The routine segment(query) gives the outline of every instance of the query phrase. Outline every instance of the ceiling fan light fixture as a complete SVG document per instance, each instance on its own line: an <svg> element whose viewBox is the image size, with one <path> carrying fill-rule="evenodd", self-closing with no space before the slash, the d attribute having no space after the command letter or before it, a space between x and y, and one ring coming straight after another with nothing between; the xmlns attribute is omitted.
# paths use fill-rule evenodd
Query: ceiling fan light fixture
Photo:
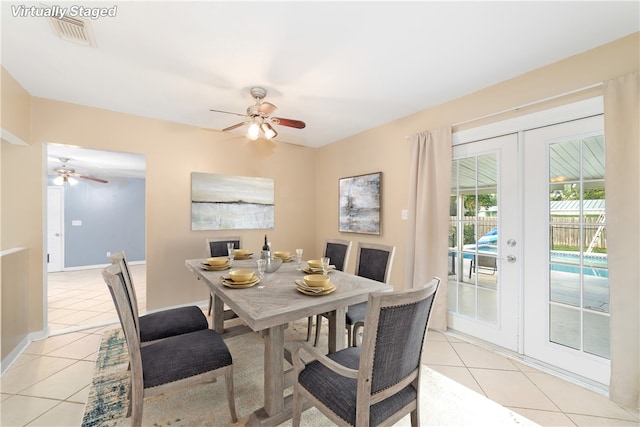
<svg viewBox="0 0 640 427"><path fill-rule="evenodd" d="M67 177L65 176L66 179L64 180L66 181L72 186L77 184L79 181L76 179L72 177Z"/></svg>
<svg viewBox="0 0 640 427"><path fill-rule="evenodd" d="M260 128L260 127L256 122L252 122L249 127L247 131L247 138L251 140L257 140L259 136Z"/></svg>
<svg viewBox="0 0 640 427"><path fill-rule="evenodd" d="M64 185L65 180L63 175L60 175L53 179L53 184L61 186Z"/></svg>
<svg viewBox="0 0 640 427"><path fill-rule="evenodd" d="M271 139L277 136L278 134L272 126L268 123L264 123L260 126L265 135L266 139L270 140Z"/></svg>

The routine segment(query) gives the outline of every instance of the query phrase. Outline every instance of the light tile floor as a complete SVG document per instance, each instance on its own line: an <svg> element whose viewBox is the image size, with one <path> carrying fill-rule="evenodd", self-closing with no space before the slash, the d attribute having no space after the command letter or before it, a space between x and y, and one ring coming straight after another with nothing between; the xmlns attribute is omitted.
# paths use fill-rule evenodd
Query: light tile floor
<svg viewBox="0 0 640 427"><path fill-rule="evenodd" d="M102 332L107 329L118 327L110 296L100 275L100 269L50 274L49 280L49 317L52 334L49 338L31 343L1 378L1 399L0 426L80 426L87 398L96 355ZM531 367L515 359L484 346L471 343L452 334L429 331L424 363L448 377L544 426L640 426L640 412L635 409L624 408L608 400L605 396ZM141 314L145 312L145 265L132 265L132 272L137 290ZM112 321L106 326L105 320Z"/></svg>

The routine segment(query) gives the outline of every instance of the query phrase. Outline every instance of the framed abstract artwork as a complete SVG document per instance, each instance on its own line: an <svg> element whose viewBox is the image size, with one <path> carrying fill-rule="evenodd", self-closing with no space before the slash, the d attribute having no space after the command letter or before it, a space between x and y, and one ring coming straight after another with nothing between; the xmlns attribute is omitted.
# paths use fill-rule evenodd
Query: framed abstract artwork
<svg viewBox="0 0 640 427"><path fill-rule="evenodd" d="M379 235L381 231L381 221L380 217L381 203L381 186L382 172L343 178L339 178L339 232L347 232Z"/></svg>
<svg viewBox="0 0 640 427"><path fill-rule="evenodd" d="M191 214L192 230L264 229L274 229L275 200L274 195L274 180L268 178L235 176L192 172L191 177Z"/></svg>

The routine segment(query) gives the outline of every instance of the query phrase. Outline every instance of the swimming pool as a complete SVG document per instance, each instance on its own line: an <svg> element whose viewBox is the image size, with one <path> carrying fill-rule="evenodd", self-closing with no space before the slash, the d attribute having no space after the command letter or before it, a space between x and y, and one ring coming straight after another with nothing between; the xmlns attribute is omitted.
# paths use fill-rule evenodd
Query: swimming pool
<svg viewBox="0 0 640 427"><path fill-rule="evenodd" d="M577 274L580 272L579 258L580 254L576 252L558 251L551 251L550 266L551 270L554 271L565 272ZM583 274L597 277L608 278L607 258L607 254L583 254Z"/></svg>
<svg viewBox="0 0 640 427"><path fill-rule="evenodd" d="M562 251L552 250L550 253L550 269L553 271L571 273L576 274L580 274L580 253L571 251ZM583 254L583 274L586 275L604 278L608 278L607 258L607 254L593 253ZM482 244L478 246L478 253L483 253L493 255L497 254L497 245L490 245ZM464 259L474 259L476 245L465 245L463 255ZM450 250L450 254L455 258L455 253Z"/></svg>

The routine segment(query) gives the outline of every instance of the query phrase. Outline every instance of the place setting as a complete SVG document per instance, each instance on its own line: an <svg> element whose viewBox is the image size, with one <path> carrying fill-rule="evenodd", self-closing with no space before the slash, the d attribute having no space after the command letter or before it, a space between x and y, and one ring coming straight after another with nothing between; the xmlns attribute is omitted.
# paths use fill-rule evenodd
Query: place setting
<svg viewBox="0 0 640 427"><path fill-rule="evenodd" d="M330 281L329 276L325 275L314 274L310 275L306 275L303 279L296 279L295 281L297 290L305 295L316 296L331 294L337 288Z"/></svg>
<svg viewBox="0 0 640 427"><path fill-rule="evenodd" d="M253 286L260 282L260 278L255 276L254 271L249 269L239 269L230 271L227 276L221 276L221 281L224 286L231 288L248 288Z"/></svg>
<svg viewBox="0 0 640 427"><path fill-rule="evenodd" d="M274 251L273 254L274 257L282 260L282 262L289 262L295 259L295 256L293 255L288 251Z"/></svg>
<svg viewBox="0 0 640 427"><path fill-rule="evenodd" d="M305 273L310 274L321 274L326 275L330 272L336 269L335 265L331 265L329 257L325 257L315 260L306 260L307 266L302 269Z"/></svg>
<svg viewBox="0 0 640 427"><path fill-rule="evenodd" d="M225 257L213 257L205 259L201 262L201 266L204 270L211 271L221 271L229 269L232 266L229 262L229 258Z"/></svg>
<svg viewBox="0 0 640 427"><path fill-rule="evenodd" d="M248 250L244 249L235 249L233 253L233 259L236 260L244 260L251 259L253 253Z"/></svg>

